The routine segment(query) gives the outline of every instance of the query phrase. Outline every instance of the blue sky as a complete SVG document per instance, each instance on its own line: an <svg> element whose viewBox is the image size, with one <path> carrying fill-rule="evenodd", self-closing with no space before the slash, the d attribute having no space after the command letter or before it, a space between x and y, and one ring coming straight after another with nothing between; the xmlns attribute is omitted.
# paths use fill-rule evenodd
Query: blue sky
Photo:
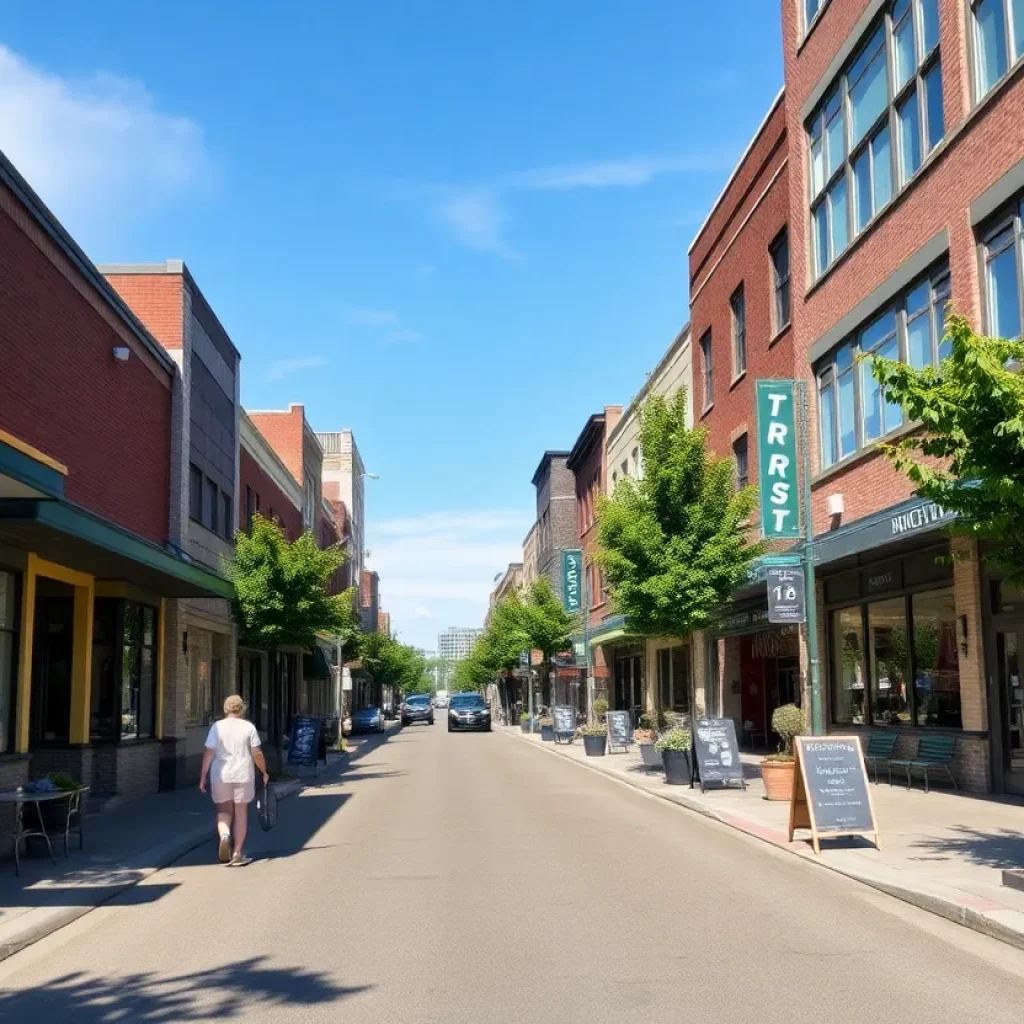
<svg viewBox="0 0 1024 1024"><path fill-rule="evenodd" d="M243 403L254 409L303 402L315 429L354 428L367 468L381 477L368 483L370 562L380 570L382 596L403 639L429 648L443 626L479 624L494 574L514 558L533 517L532 473L544 448L569 447L589 414L606 404L626 403L687 318L686 247L781 84L779 9L772 0L599 2L535 0L493 6L465 0L224 4L184 0L171 4L48 2L7 7L0 61L0 144L97 262L185 259L243 355Z"/></svg>

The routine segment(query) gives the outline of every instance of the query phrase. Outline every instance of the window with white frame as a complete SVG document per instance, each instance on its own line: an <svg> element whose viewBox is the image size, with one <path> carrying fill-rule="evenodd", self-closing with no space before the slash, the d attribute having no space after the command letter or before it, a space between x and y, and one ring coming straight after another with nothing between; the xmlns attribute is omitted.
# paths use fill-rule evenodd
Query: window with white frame
<svg viewBox="0 0 1024 1024"><path fill-rule="evenodd" d="M998 218L982 237L985 273L985 330L990 336L1017 340L1024 332L1024 278L1024 268L1022 232L1022 218L1024 214L1024 200L1017 199L1009 211Z"/></svg>
<svg viewBox="0 0 1024 1024"><path fill-rule="evenodd" d="M1024 54L1024 0L971 0L971 12L973 27L975 86L975 98L980 101L1007 72Z"/></svg>
<svg viewBox="0 0 1024 1024"><path fill-rule="evenodd" d="M804 4L804 29L805 33L820 11L826 4L829 0L803 0Z"/></svg>
<svg viewBox="0 0 1024 1024"><path fill-rule="evenodd" d="M791 322L790 270L790 258L788 236L788 229L784 228L775 239L769 248L772 267L772 280L774 295L774 333L778 333Z"/></svg>
<svg viewBox="0 0 1024 1024"><path fill-rule="evenodd" d="M871 373L873 356L901 361L917 368L938 365L949 353L949 342L945 337L945 310L950 294L948 266L943 262L900 294L897 298L821 361L816 367L820 440L820 466L824 469L870 445L902 425L904 416L899 405L885 401L880 386Z"/></svg>
<svg viewBox="0 0 1024 1024"><path fill-rule="evenodd" d="M813 267L815 276L820 276L900 189L905 186L944 135L943 96L938 11L938 0L892 0L808 121Z"/></svg>
<svg viewBox="0 0 1024 1024"><path fill-rule="evenodd" d="M732 332L733 366L733 374L735 378L746 372L746 324L744 287L741 283L730 299Z"/></svg>

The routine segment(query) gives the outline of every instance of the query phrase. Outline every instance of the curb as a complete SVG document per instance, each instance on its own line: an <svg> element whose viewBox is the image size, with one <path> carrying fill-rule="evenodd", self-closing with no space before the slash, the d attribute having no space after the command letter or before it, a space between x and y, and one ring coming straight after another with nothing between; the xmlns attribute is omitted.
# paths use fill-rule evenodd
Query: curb
<svg viewBox="0 0 1024 1024"><path fill-rule="evenodd" d="M46 908L40 907L23 914L8 926L0 929L0 962L77 920L162 870L212 838L209 825L204 824L179 837L150 847L134 855L116 866L117 870L135 871L137 875L129 881L110 886L94 904L86 906ZM297 779L274 784L279 801L291 796L303 789L306 781Z"/></svg>
<svg viewBox="0 0 1024 1024"><path fill-rule="evenodd" d="M514 737L563 760L629 787L647 796L663 801L757 839L797 858L806 864L838 874L923 910L1017 948L1024 950L1024 914L979 897L972 899L987 909L980 909L935 893L914 889L858 872L813 856L809 852L792 848L785 835L724 811L718 811L698 801L688 800L684 795L647 789L635 781L610 769L574 758L552 746L533 743L519 733L512 733ZM1019 919L1018 926L1005 923L992 914L1013 915Z"/></svg>

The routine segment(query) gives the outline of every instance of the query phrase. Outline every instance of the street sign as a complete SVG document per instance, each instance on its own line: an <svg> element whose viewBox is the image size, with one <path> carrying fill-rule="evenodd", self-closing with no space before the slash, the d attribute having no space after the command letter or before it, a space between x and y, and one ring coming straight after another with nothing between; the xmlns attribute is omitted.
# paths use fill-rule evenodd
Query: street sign
<svg viewBox="0 0 1024 1024"><path fill-rule="evenodd" d="M582 610L583 551L579 549L562 549L563 605L566 612L577 613Z"/></svg>
<svg viewBox="0 0 1024 1024"><path fill-rule="evenodd" d="M796 538L800 536L797 451L794 406L795 381L789 380L756 380L761 524L765 538Z"/></svg>
<svg viewBox="0 0 1024 1024"><path fill-rule="evenodd" d="M789 841L793 841L794 831L799 828L810 828L815 852L820 853L819 837L869 836L878 848L879 838L860 741L857 736L798 737L794 738L795 771L790 810Z"/></svg>
<svg viewBox="0 0 1024 1024"><path fill-rule="evenodd" d="M798 566L803 564L803 558L802 554L793 552L787 552L780 554L767 554L760 557L759 562L766 567L771 566Z"/></svg>
<svg viewBox="0 0 1024 1024"><path fill-rule="evenodd" d="M787 624L803 624L806 620L806 596L804 570L798 567L769 566L767 570L768 619L769 623Z"/></svg>
<svg viewBox="0 0 1024 1024"><path fill-rule="evenodd" d="M523 650L520 654L519 659L519 663L520 667L528 667L530 662L530 650Z"/></svg>
<svg viewBox="0 0 1024 1024"><path fill-rule="evenodd" d="M742 763L740 759L734 720L730 718L698 718L693 736L693 743L702 793L709 782L720 782L725 785L734 780L740 782L741 788L745 789Z"/></svg>

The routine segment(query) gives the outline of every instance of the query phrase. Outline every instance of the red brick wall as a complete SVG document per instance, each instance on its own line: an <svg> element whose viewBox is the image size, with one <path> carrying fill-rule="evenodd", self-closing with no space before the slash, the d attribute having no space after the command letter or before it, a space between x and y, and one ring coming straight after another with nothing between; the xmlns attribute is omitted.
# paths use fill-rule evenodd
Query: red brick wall
<svg viewBox="0 0 1024 1024"><path fill-rule="evenodd" d="M119 329L105 299L86 282L4 189L0 190L0 325L0 427L69 467L64 490L69 500L156 543L164 544L168 538L172 374L161 367L126 328ZM112 348L128 344L132 353L127 363L114 360Z"/></svg>
<svg viewBox="0 0 1024 1024"><path fill-rule="evenodd" d="M303 434L304 412L302 405L293 405L286 411L250 412L249 416L260 432L284 463L298 484L303 487Z"/></svg>
<svg viewBox="0 0 1024 1024"><path fill-rule="evenodd" d="M792 150L789 183L792 209L791 252L795 332L794 344L797 372L811 379L806 353L813 342L943 228L948 231L953 306L981 327L981 306L977 242L967 214L971 202L1024 156L1024 77L1017 75L977 110L971 107L966 54L964 5L957 0L939 0L946 139L924 171L920 172L879 219L859 236L820 281L812 285L809 268L808 152L799 110L867 5L867 0L833 0L799 52L799 4L786 0L782 6L788 122ZM829 527L824 508L825 496L841 490L845 497L844 523L898 502L911 494L908 483L879 455L870 452L852 465L827 475L815 485L815 527L818 532ZM813 463L818 466L816 436L812 438Z"/></svg>
<svg viewBox="0 0 1024 1024"><path fill-rule="evenodd" d="M255 495L259 494L259 510L264 516L268 516L272 508L274 516L280 523L289 540L295 540L302 532L302 520L301 511L292 504L290 500L258 463L243 445L240 449L239 492L238 498L239 520L239 529L245 530L245 508L246 486L250 487Z"/></svg>
<svg viewBox="0 0 1024 1024"><path fill-rule="evenodd" d="M709 447L720 456L732 456L732 442L744 432L748 434L748 469L751 482L757 481L756 412L754 381L759 378L789 377L794 372L792 327L775 333L773 272L768 247L788 222L789 170L787 161L786 102L785 98L772 112L710 220L690 252L691 306L695 423L709 429ZM733 380L731 296L743 284L746 316L746 373ZM712 332L713 406L704 414L704 359L699 342L709 328Z"/></svg>
<svg viewBox="0 0 1024 1024"><path fill-rule="evenodd" d="M183 347L183 318L184 312L183 279L181 274L158 273L154 274L106 274L108 281L159 342L168 350Z"/></svg>

